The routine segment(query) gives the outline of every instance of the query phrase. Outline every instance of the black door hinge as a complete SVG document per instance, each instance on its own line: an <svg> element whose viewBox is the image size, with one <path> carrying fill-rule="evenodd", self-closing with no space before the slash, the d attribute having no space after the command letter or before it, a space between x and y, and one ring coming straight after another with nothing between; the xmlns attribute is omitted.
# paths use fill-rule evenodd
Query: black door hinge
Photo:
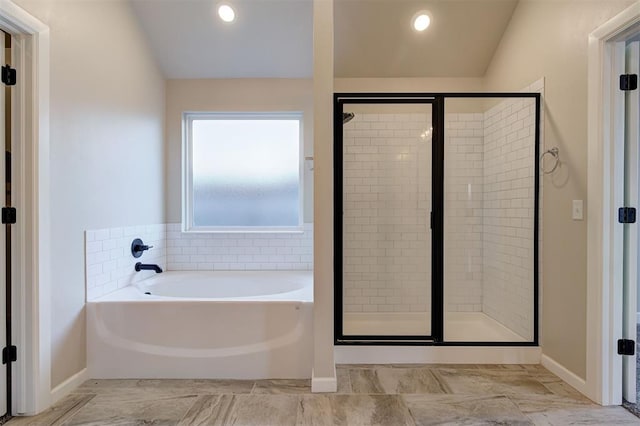
<svg viewBox="0 0 640 426"><path fill-rule="evenodd" d="M623 355L634 355L635 353L635 341L627 339L620 339L617 341L618 347L618 354Z"/></svg>
<svg viewBox="0 0 640 426"><path fill-rule="evenodd" d="M627 91L632 91L638 88L638 74L624 74L620 76L620 90Z"/></svg>
<svg viewBox="0 0 640 426"><path fill-rule="evenodd" d="M621 207L623 208L619 208L618 215L618 219L619 223L627 224L630 223L635 223L636 221L636 209L632 207Z"/></svg>
<svg viewBox="0 0 640 426"><path fill-rule="evenodd" d="M16 208L12 207L3 207L1 210L1 220L2 224L15 224L17 219L17 213Z"/></svg>
<svg viewBox="0 0 640 426"><path fill-rule="evenodd" d="M1 67L1 82L8 86L12 86L16 84L17 79L17 75L16 70L9 65L6 65Z"/></svg>
<svg viewBox="0 0 640 426"><path fill-rule="evenodd" d="M7 364L9 362L16 362L17 360L17 347L15 346L11 346L3 348L2 353L2 362L3 364Z"/></svg>

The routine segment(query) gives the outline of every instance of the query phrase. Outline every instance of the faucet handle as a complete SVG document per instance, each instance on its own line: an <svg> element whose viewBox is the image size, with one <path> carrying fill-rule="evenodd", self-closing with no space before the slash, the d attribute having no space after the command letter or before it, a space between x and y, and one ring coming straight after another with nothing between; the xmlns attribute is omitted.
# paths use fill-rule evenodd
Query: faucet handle
<svg viewBox="0 0 640 426"><path fill-rule="evenodd" d="M137 238L132 241L131 248L131 252L133 257L138 258L142 255L144 251L148 250L154 246L144 245L141 239Z"/></svg>

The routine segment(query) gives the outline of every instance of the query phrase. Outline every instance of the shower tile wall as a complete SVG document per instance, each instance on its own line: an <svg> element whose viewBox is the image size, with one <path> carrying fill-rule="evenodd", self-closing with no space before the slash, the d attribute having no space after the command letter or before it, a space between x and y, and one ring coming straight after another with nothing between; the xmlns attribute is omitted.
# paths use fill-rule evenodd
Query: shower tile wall
<svg viewBox="0 0 640 426"><path fill-rule="evenodd" d="M135 272L134 267L135 263L139 261L146 263L159 264L163 269L166 265L165 237L166 227L163 223L162 224L148 225L92 230L85 231L85 268L86 296L87 300L93 300L99 297L139 281L156 273L152 271L145 271ZM140 258L134 258L131 253L131 244L134 238L141 238L145 244L154 246L148 251L144 252Z"/></svg>
<svg viewBox="0 0 640 426"><path fill-rule="evenodd" d="M535 102L531 99L505 100L484 113L484 180L483 243L484 265L483 274L483 311L527 339L533 339L533 245L535 130Z"/></svg>
<svg viewBox="0 0 640 426"><path fill-rule="evenodd" d="M512 108L525 104L505 101L485 113L446 114L445 169L445 303L447 312L484 312L525 337L531 336L533 300L531 234L533 197L533 127L535 112L532 108L517 110ZM427 218L430 210L430 190L418 191L429 195L423 209L385 210L388 205L379 200L381 195L405 200L407 207L416 192L416 183L431 184L422 160L418 178L411 156L421 146L419 135L425 127L424 115L358 114L345 128L344 145L345 212L344 221L344 312L422 312L430 310L430 264L425 262L410 274L400 263L403 255L414 257L406 260L405 268L416 268L416 258L430 259L430 235L418 224L405 224L409 217ZM383 228L379 222L390 223L389 217L380 217L380 213L404 215L404 227L399 223ZM503 190L511 185L528 187L510 191ZM430 162L431 143L424 152ZM388 161L388 155L405 161ZM531 209L525 212L527 202L531 202ZM387 169L380 169L381 164L389 164ZM394 186L382 187L381 182ZM417 238L413 242L402 239Z"/></svg>
<svg viewBox="0 0 640 426"><path fill-rule="evenodd" d="M344 127L344 230L343 234L344 264L344 311L349 313L362 312L430 312L430 278L431 238L428 219L431 205L431 116L425 113L379 114L356 113L355 118Z"/></svg>
<svg viewBox="0 0 640 426"><path fill-rule="evenodd" d="M444 279L446 284L445 299L446 312L482 312L483 282L483 157L484 115L480 113L445 114L445 242L445 272Z"/></svg>
<svg viewBox="0 0 640 426"><path fill-rule="evenodd" d="M446 114L445 119L445 300L446 312L483 312L528 340L533 338L533 249L535 102L531 99L504 100L484 113L470 114ZM528 91L543 91L540 86L530 87Z"/></svg>
<svg viewBox="0 0 640 426"><path fill-rule="evenodd" d="M300 233L181 233L181 224L177 223L167 224L167 265L169 270L313 270L313 223L304 224L304 232Z"/></svg>

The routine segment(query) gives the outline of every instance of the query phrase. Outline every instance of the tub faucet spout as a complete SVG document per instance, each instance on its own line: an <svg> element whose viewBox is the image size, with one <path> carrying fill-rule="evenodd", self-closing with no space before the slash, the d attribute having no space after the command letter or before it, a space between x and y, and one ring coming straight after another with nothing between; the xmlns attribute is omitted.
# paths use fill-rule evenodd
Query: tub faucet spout
<svg viewBox="0 0 640 426"><path fill-rule="evenodd" d="M161 268L158 265L154 264L142 264L141 262L137 262L135 265L135 271L140 272L138 271L145 270L153 270L157 273L161 273L163 272Z"/></svg>

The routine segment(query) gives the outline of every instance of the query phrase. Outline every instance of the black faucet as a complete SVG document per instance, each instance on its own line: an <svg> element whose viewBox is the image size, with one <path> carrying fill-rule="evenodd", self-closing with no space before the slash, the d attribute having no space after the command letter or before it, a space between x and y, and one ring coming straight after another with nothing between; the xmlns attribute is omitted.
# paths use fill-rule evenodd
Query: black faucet
<svg viewBox="0 0 640 426"><path fill-rule="evenodd" d="M142 256L143 252L152 248L154 247L152 246L151 246L143 244L142 240L138 238L137 238L132 241L131 248L131 252L133 256L133 257L138 258Z"/></svg>
<svg viewBox="0 0 640 426"><path fill-rule="evenodd" d="M161 268L158 265L154 264L142 264L141 262L137 262L135 265L135 271L140 272L138 271L145 270L153 270L157 273L161 273L163 272Z"/></svg>

